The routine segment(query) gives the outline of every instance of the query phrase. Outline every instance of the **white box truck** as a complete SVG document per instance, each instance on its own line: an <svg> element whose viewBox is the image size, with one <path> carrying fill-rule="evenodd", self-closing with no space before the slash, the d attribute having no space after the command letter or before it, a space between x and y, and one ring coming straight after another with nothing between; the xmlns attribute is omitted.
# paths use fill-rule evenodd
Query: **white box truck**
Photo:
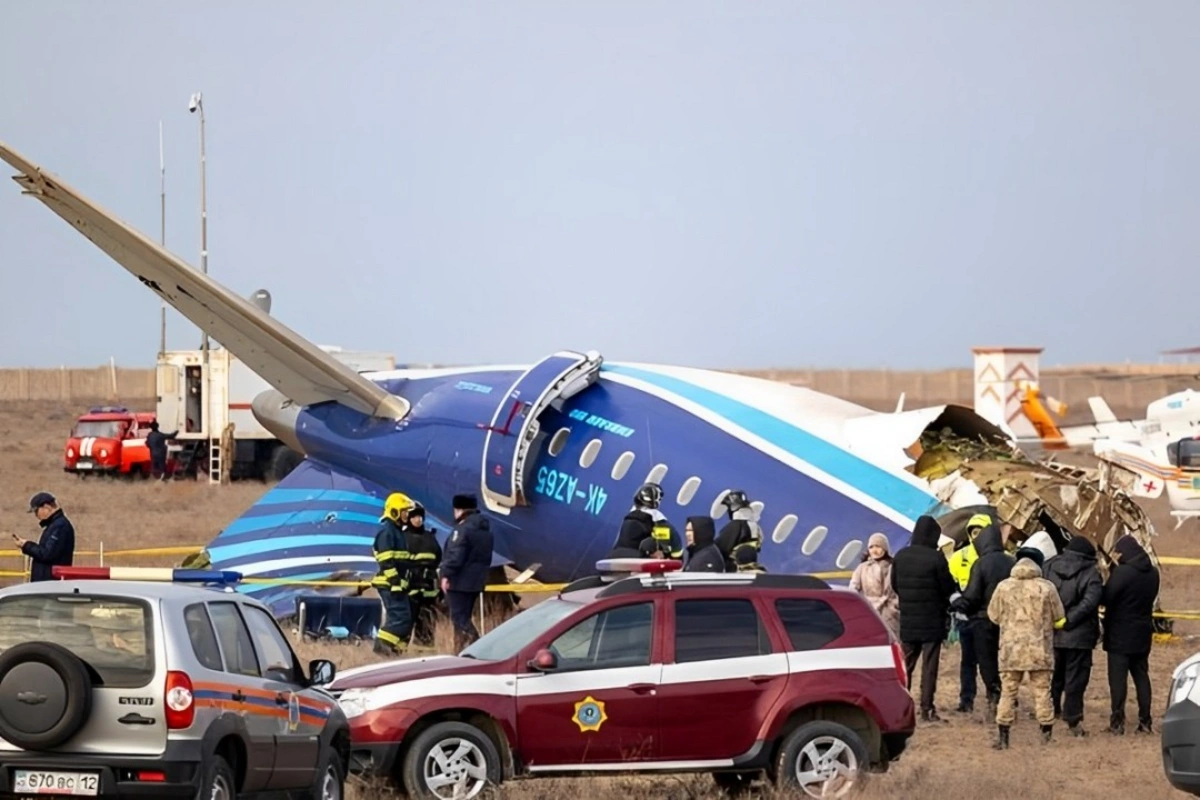
<svg viewBox="0 0 1200 800"><path fill-rule="evenodd" d="M251 402L257 394L272 387L229 351L217 346L209 349L208 370L205 375L203 350L179 350L162 353L158 358L156 374L157 396L157 420L163 433L178 432L169 446L169 456L175 477L188 477L207 472L211 480L220 482L223 462L228 462L229 478L262 478L266 480L281 480L303 459L261 426L252 414ZM395 369L394 355L385 352L349 351L333 346L321 346L324 350L359 373ZM233 427L231 441L221 442L230 423Z"/></svg>

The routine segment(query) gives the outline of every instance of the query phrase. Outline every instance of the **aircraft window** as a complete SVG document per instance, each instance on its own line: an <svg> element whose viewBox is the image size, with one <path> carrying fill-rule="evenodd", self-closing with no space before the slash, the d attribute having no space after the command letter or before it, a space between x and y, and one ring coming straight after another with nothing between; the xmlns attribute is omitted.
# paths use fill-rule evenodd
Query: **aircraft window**
<svg viewBox="0 0 1200 800"><path fill-rule="evenodd" d="M788 514L779 521L772 535L772 541L776 543L783 543L792 532L798 522L798 517L794 514Z"/></svg>
<svg viewBox="0 0 1200 800"><path fill-rule="evenodd" d="M847 543L843 548L836 559L836 563L839 569L846 569L850 564L862 551L862 541L856 539Z"/></svg>
<svg viewBox="0 0 1200 800"><path fill-rule="evenodd" d="M725 511L725 509L722 503L731 490L727 489L719 493L713 503L710 510L710 516L719 519Z"/></svg>
<svg viewBox="0 0 1200 800"><path fill-rule="evenodd" d="M592 439L586 446L581 454L579 461L580 466L584 468L589 468L595 461L601 449L602 443L599 439Z"/></svg>
<svg viewBox="0 0 1200 800"><path fill-rule="evenodd" d="M686 506L692 501L701 483L701 478L693 476L686 481L680 489L677 498L677 504L681 506Z"/></svg>
<svg viewBox="0 0 1200 800"><path fill-rule="evenodd" d="M761 519L761 515L764 509L765 505L764 501L755 501L751 503L751 509L754 511L756 519Z"/></svg>
<svg viewBox="0 0 1200 800"><path fill-rule="evenodd" d="M1182 468L1200 468L1200 440L1194 439L1184 439L1178 442L1178 466Z"/></svg>
<svg viewBox="0 0 1200 800"><path fill-rule="evenodd" d="M557 457L565 447L570 432L570 428L561 428L555 433L548 446L548 454Z"/></svg>
<svg viewBox="0 0 1200 800"><path fill-rule="evenodd" d="M612 480L622 480L627 473L635 458L635 454L630 451L626 451L619 456L614 465L611 474Z"/></svg>
<svg viewBox="0 0 1200 800"><path fill-rule="evenodd" d="M661 463L654 466L645 479L645 483L654 483L661 484L662 479L664 478L668 470L667 465Z"/></svg>
<svg viewBox="0 0 1200 800"><path fill-rule="evenodd" d="M811 530L805 539L801 547L801 552L806 556L811 556L822 544L828 533L828 528L822 525L818 525Z"/></svg>

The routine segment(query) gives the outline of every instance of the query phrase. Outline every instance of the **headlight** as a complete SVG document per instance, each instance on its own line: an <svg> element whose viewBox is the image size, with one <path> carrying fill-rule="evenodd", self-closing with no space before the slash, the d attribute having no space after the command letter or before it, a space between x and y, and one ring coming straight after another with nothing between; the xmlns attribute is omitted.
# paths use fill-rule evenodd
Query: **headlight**
<svg viewBox="0 0 1200 800"><path fill-rule="evenodd" d="M1200 672L1200 661L1195 661L1188 664L1178 671L1174 680L1171 701L1172 705L1180 702L1188 697L1195 686Z"/></svg>
<svg viewBox="0 0 1200 800"><path fill-rule="evenodd" d="M365 713L366 709L366 702L371 690L358 688L352 688L344 691L338 699L338 702L343 712L348 719L353 718Z"/></svg>

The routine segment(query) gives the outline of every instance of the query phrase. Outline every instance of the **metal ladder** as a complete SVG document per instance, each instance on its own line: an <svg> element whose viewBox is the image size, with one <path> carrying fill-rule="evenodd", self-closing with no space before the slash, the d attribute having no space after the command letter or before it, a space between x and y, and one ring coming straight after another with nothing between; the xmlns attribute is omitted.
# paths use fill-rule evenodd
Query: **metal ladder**
<svg viewBox="0 0 1200 800"><path fill-rule="evenodd" d="M221 470L223 455L220 436L215 438L210 438L208 444L208 469L210 485L219 485L221 481Z"/></svg>

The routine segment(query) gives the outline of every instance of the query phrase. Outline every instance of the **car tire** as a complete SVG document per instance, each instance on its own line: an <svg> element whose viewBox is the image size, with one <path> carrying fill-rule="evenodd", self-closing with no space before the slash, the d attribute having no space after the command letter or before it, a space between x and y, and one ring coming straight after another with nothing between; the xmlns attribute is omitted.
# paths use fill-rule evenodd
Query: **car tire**
<svg viewBox="0 0 1200 800"><path fill-rule="evenodd" d="M297 800L344 800L345 794L345 769L336 750L331 746L324 751L314 777L312 787L308 790L292 795Z"/></svg>
<svg viewBox="0 0 1200 800"><path fill-rule="evenodd" d="M459 722L444 722L435 724L417 736L407 751L404 759L402 773L404 788L410 797L426 800L449 800L456 797L468 800L478 797L488 788L498 786L502 779L500 756L495 745L487 734L475 726ZM465 786L464 794L455 795L455 785L447 785L438 790L430 789L425 780L427 771L459 776ZM440 747L448 757L465 746L466 750L450 765L452 769L445 771L434 761L432 754ZM482 768L483 779L465 772L472 767Z"/></svg>
<svg viewBox="0 0 1200 800"><path fill-rule="evenodd" d="M866 785L869 763L869 753L860 736L844 725L828 721L812 721L801 725L785 738L778 754L775 773L777 782L782 789L801 792L810 797L842 798L858 793ZM827 789L823 786L827 782L833 784Z"/></svg>
<svg viewBox="0 0 1200 800"><path fill-rule="evenodd" d="M238 790L234 773L231 767L224 757L215 754L206 760L199 789L196 796L197 800L236 800Z"/></svg>
<svg viewBox="0 0 1200 800"><path fill-rule="evenodd" d="M23 750L49 750L69 740L83 727L91 714L93 697L92 678L85 663L67 648L50 642L26 642L10 648L0 656L0 737Z"/></svg>

